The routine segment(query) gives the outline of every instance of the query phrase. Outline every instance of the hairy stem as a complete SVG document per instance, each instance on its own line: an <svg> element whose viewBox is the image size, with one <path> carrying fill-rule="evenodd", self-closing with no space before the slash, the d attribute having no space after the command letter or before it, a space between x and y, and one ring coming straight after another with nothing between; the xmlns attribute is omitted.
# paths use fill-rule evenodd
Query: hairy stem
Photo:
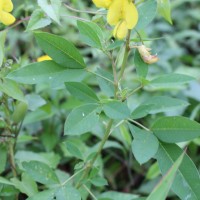
<svg viewBox="0 0 200 200"><path fill-rule="evenodd" d="M17 177L16 167L14 157L14 146L13 141L9 141L9 158L12 171L14 177Z"/></svg>
<svg viewBox="0 0 200 200"><path fill-rule="evenodd" d="M114 90L115 88L114 95L115 100L117 97L118 86L118 82L117 71L115 62L113 57L111 53L110 56L110 58L112 63L112 67L114 79Z"/></svg>
<svg viewBox="0 0 200 200"><path fill-rule="evenodd" d="M97 14L101 15L105 15L107 13L101 13L97 11L98 12L89 11L85 11L76 9L69 6L68 4L64 3L64 6L68 9L74 12L81 13L85 13L95 15L99 15Z"/></svg>
<svg viewBox="0 0 200 200"><path fill-rule="evenodd" d="M122 64L119 76L119 81L122 79L126 66L128 58L128 56L130 49L129 44L130 42L131 30L129 30L127 35L126 42L125 50Z"/></svg>
<svg viewBox="0 0 200 200"><path fill-rule="evenodd" d="M91 170L94 164L101 152L110 134L111 128L113 124L113 120L111 119L108 123L105 133L104 137L103 137L98 149L98 150L93 158L88 164L84 172L76 186L77 189L81 187L82 185L83 180L87 177Z"/></svg>

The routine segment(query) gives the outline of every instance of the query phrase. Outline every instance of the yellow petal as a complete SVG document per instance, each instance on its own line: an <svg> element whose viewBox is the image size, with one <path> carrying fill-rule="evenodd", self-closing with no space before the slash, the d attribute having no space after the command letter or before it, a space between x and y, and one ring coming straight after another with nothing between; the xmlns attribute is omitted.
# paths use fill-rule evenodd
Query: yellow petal
<svg viewBox="0 0 200 200"><path fill-rule="evenodd" d="M138 12L135 6L132 2L133 1L125 0L124 5L124 11L125 9L124 16L125 14L124 19L126 20L128 29L133 29L136 25L138 21Z"/></svg>
<svg viewBox="0 0 200 200"><path fill-rule="evenodd" d="M113 1L110 6L108 11L107 20L110 25L115 25L122 19L122 15L123 1L125 0L113 0Z"/></svg>
<svg viewBox="0 0 200 200"><path fill-rule="evenodd" d="M126 21L124 20L119 22L118 23L115 27L113 32L113 36L118 39L121 40L125 38L127 34L128 30Z"/></svg>
<svg viewBox="0 0 200 200"><path fill-rule="evenodd" d="M95 7L99 7L102 8L100 7L105 8L109 8L110 5L113 0L93 0L93 3L97 6Z"/></svg>
<svg viewBox="0 0 200 200"><path fill-rule="evenodd" d="M47 60L52 60L52 58L47 55L43 55L43 56L37 58L37 62L41 62Z"/></svg>
<svg viewBox="0 0 200 200"><path fill-rule="evenodd" d="M7 12L11 12L13 9L13 4L11 0L0 0L3 2L3 6L2 9Z"/></svg>
<svg viewBox="0 0 200 200"><path fill-rule="evenodd" d="M5 25L10 25L14 23L15 21L15 17L9 13L4 11L0 11L0 22L1 22Z"/></svg>
<svg viewBox="0 0 200 200"><path fill-rule="evenodd" d="M0 11L2 11L3 5L3 1L0 1Z"/></svg>

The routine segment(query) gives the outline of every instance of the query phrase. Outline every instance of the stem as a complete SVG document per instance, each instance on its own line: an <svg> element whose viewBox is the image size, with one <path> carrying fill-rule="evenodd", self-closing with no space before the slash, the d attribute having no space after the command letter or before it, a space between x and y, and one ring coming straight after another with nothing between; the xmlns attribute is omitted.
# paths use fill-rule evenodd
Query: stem
<svg viewBox="0 0 200 200"><path fill-rule="evenodd" d="M149 129L138 122L134 120L129 118L128 120L137 125L144 129L144 130L149 131L151 130Z"/></svg>
<svg viewBox="0 0 200 200"><path fill-rule="evenodd" d="M89 189L86 185L83 185L83 186L86 190L91 196L94 200L98 200L95 196Z"/></svg>
<svg viewBox="0 0 200 200"><path fill-rule="evenodd" d="M76 186L77 189L81 187L82 186L82 182L88 175L96 160L100 154L110 134L111 129L113 122L112 118L108 123L105 133L104 137L103 137L97 152L91 161L92 162L89 162L84 172Z"/></svg>
<svg viewBox="0 0 200 200"><path fill-rule="evenodd" d="M14 145L12 141L9 141L9 158L11 166L12 172L14 177L17 177L16 167L14 157Z"/></svg>
<svg viewBox="0 0 200 200"><path fill-rule="evenodd" d="M136 32L139 38L141 43L144 45L144 43L140 34L136 29L134 29Z"/></svg>
<svg viewBox="0 0 200 200"><path fill-rule="evenodd" d="M109 79L101 75L91 71L90 70L86 68L86 71L99 77L106 80L107 81L113 84L114 86L115 83Z"/></svg>
<svg viewBox="0 0 200 200"><path fill-rule="evenodd" d="M128 54L130 49L129 45L130 41L131 30L129 30L128 33L126 40L126 43L124 55L122 64L119 76L119 82L122 78L126 67L128 56Z"/></svg>
<svg viewBox="0 0 200 200"><path fill-rule="evenodd" d="M15 135L2 134L0 134L0 137L6 137L11 138L15 138Z"/></svg>
<svg viewBox="0 0 200 200"><path fill-rule="evenodd" d="M26 21L29 21L31 17L29 16L27 17L26 17L20 20L16 21L16 23L14 23L14 24L10 26L5 29L6 30L13 28Z"/></svg>
<svg viewBox="0 0 200 200"><path fill-rule="evenodd" d="M81 172L85 170L85 168L83 168L74 174L61 184L61 186L63 186L70 181L77 175Z"/></svg>
<svg viewBox="0 0 200 200"><path fill-rule="evenodd" d="M61 15L61 17L65 17L70 18L77 20L88 22L90 22L90 20L86 20L86 19L74 16L66 15Z"/></svg>
<svg viewBox="0 0 200 200"><path fill-rule="evenodd" d="M74 12L81 13L85 13L95 15L99 14L100 15L105 15L105 13L94 12L92 11L84 11L76 9L75 9L71 7L65 3L64 2L64 6L68 9Z"/></svg>
<svg viewBox="0 0 200 200"><path fill-rule="evenodd" d="M142 88L143 88L143 85L141 85L135 89L128 94L124 99L121 100L124 101L129 97L136 93L136 92Z"/></svg>
<svg viewBox="0 0 200 200"><path fill-rule="evenodd" d="M111 53L109 57L111 60L113 73L114 79L114 86L115 92L114 93L114 97L117 98L118 84L118 79L117 75L116 64L113 58L112 54Z"/></svg>

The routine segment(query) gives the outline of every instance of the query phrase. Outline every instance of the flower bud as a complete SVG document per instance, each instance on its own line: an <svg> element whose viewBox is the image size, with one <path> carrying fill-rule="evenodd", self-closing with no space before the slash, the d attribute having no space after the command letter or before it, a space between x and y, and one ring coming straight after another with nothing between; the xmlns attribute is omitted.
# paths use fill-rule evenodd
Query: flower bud
<svg viewBox="0 0 200 200"><path fill-rule="evenodd" d="M23 102L20 102L16 105L15 110L12 116L12 118L13 122L17 123L21 122L24 118L26 114L28 107L28 105L27 104Z"/></svg>
<svg viewBox="0 0 200 200"><path fill-rule="evenodd" d="M97 7L101 8L99 7L108 8L109 8L110 4L111 4L112 0L93 0L93 2L96 6Z"/></svg>
<svg viewBox="0 0 200 200"><path fill-rule="evenodd" d="M43 56L37 58L37 62L41 62L47 60L52 60L52 58L47 55L43 55Z"/></svg>

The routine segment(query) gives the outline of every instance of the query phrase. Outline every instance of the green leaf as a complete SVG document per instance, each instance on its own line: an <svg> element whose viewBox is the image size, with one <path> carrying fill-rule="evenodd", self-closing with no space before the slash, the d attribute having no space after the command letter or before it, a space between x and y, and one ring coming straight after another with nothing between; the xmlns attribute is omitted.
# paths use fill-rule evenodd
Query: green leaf
<svg viewBox="0 0 200 200"><path fill-rule="evenodd" d="M157 139L153 134L152 132L144 130L142 130L130 124L129 123L129 127L134 138L133 142L132 143L132 151L137 161L141 164L142 164L148 161L152 158L153 158L157 151L159 146L159 143Z"/></svg>
<svg viewBox="0 0 200 200"><path fill-rule="evenodd" d="M4 58L4 48L5 50L4 46L6 38L7 31L0 31L0 66L1 68Z"/></svg>
<svg viewBox="0 0 200 200"><path fill-rule="evenodd" d="M119 101L113 100L114 101L110 101L104 104L103 105L103 109L106 115L112 119L122 119L120 120L128 118L130 115L130 111L127 105L126 104Z"/></svg>
<svg viewBox="0 0 200 200"><path fill-rule="evenodd" d="M108 183L106 179L102 177L98 176L99 177L95 177L90 180L90 181L94 186L98 187L102 187L106 185L108 185Z"/></svg>
<svg viewBox="0 0 200 200"><path fill-rule="evenodd" d="M72 187L73 186L66 185L61 187L60 188L56 193L56 199L59 200L81 200L81 196L78 190Z"/></svg>
<svg viewBox="0 0 200 200"><path fill-rule="evenodd" d="M78 82L68 82L65 84L67 88L71 94L72 95L77 98L86 102L91 103L96 103L100 100L98 98L92 89L87 86L86 84Z"/></svg>
<svg viewBox="0 0 200 200"><path fill-rule="evenodd" d="M20 181L16 178L12 178L11 181L18 190L23 193L30 197L36 194L37 192L38 194L37 184L35 182L28 174L24 173L22 175L22 180Z"/></svg>
<svg viewBox="0 0 200 200"><path fill-rule="evenodd" d="M176 176L172 185L172 190L178 195L180 199L185 199L189 198L192 200L199 200L200 194L200 189L199 191L200 185L200 178L199 173L191 159L185 154ZM172 144L160 143L159 149L157 153L156 158L159 164L162 174L165 174L168 170L175 162L183 152L183 150L175 144Z"/></svg>
<svg viewBox="0 0 200 200"><path fill-rule="evenodd" d="M131 114L131 118L133 119L137 119L142 118L148 115L151 110L151 107L155 106L150 104L148 105L141 105L136 108Z"/></svg>
<svg viewBox="0 0 200 200"><path fill-rule="evenodd" d="M192 77L187 75L179 74L173 74L175 73L171 74L162 75L154 79L149 82L150 86L152 86L154 88L173 88L179 86L183 84L188 83L191 81L196 80Z"/></svg>
<svg viewBox="0 0 200 200"><path fill-rule="evenodd" d="M10 185L0 185L0 190L1 198L2 196L5 200L6 198L6 197L10 200L15 200L15 199L14 197L19 194L19 192L14 186Z"/></svg>
<svg viewBox="0 0 200 200"><path fill-rule="evenodd" d="M60 14L61 4L61 0L38 0L38 4L44 11L47 15L48 16L52 19L59 24L60 24Z"/></svg>
<svg viewBox="0 0 200 200"><path fill-rule="evenodd" d="M148 0L146 1L138 7L139 18L136 28L138 30L144 29L154 18L156 16L157 10L157 4L156 0Z"/></svg>
<svg viewBox="0 0 200 200"><path fill-rule="evenodd" d="M29 110L33 111L42 106L46 104L46 101L39 95L32 93L27 95L26 94L26 98L28 102L28 106Z"/></svg>
<svg viewBox="0 0 200 200"><path fill-rule="evenodd" d="M5 170L7 159L7 149L6 145L5 145L2 143L0 143L0 156L1 154L0 158L1 156L0 167L0 174ZM0 136L1 138L1 133Z"/></svg>
<svg viewBox="0 0 200 200"><path fill-rule="evenodd" d="M170 0L157 0L158 4L158 10L159 14L165 18L165 20L166 20L171 24L172 24L171 13L171 9Z"/></svg>
<svg viewBox="0 0 200 200"><path fill-rule="evenodd" d="M4 79L0 79L0 91L4 93L10 97L11 97L22 102L27 103L23 93L20 88L18 84L15 82L6 78L2 78Z"/></svg>
<svg viewBox="0 0 200 200"><path fill-rule="evenodd" d="M157 96L150 98L141 105L151 105L151 107L149 113L149 114L153 114L161 112L165 112L176 109L185 107L189 105L189 103L185 101L178 99L165 96Z"/></svg>
<svg viewBox="0 0 200 200"><path fill-rule="evenodd" d="M65 82L70 81L81 81L84 76L84 71L80 69L67 69L59 65L53 61L45 61L41 62L30 64L15 71L14 71L7 75L7 79L11 79L21 83L28 84L36 84L46 82L52 83L50 84L54 85L58 85Z"/></svg>
<svg viewBox="0 0 200 200"><path fill-rule="evenodd" d="M87 132L91 131L94 126L98 123L99 119L100 108L99 108L98 104L88 104L76 108L73 110L71 112L68 116L65 123L64 131L65 135L80 135Z"/></svg>
<svg viewBox="0 0 200 200"><path fill-rule="evenodd" d="M37 41L39 45L45 53L49 55L54 61L64 67L74 69L81 69L86 67L86 66L82 57L76 47L70 42L63 38L62 37L47 33L43 32L36 32L35 35Z"/></svg>
<svg viewBox="0 0 200 200"><path fill-rule="evenodd" d="M71 140L72 141L68 141L68 139L65 144L66 144L66 147L70 154L75 157L79 159L83 160L83 155L81 151L80 152L79 148L76 143Z"/></svg>
<svg viewBox="0 0 200 200"><path fill-rule="evenodd" d="M52 109L52 105L48 104L45 105L32 112L29 112L26 116L23 123L24 125L33 123L47 119L53 116L54 112Z"/></svg>
<svg viewBox="0 0 200 200"><path fill-rule="evenodd" d="M109 192L104 192L104 193L100 195L98 199L100 199L101 197L102 200L108 198L106 199L117 200L132 200L137 198L139 196L137 195L131 194L118 192L112 191L107 191Z"/></svg>
<svg viewBox="0 0 200 200"><path fill-rule="evenodd" d="M27 103L22 102L18 102L15 106L15 109L11 116L11 118L13 121L13 122L17 124L23 121L26 115L28 107Z"/></svg>
<svg viewBox="0 0 200 200"><path fill-rule="evenodd" d="M59 184L59 181L54 171L46 164L41 162L35 161L31 161L29 162L23 162L22 165L27 173L37 182L38 182L42 184L48 185L52 185Z"/></svg>
<svg viewBox="0 0 200 200"><path fill-rule="evenodd" d="M45 16L44 12L42 10L38 9L36 10L32 13L32 14L27 26L26 31L30 31L45 27L49 25L50 23L51 25L51 20Z"/></svg>
<svg viewBox="0 0 200 200"><path fill-rule="evenodd" d="M152 125L151 129L158 138L162 141L169 143L175 143L179 142L188 141L192 140L200 136L200 124L187 118L179 116L175 117L163 117L159 119Z"/></svg>
<svg viewBox="0 0 200 200"><path fill-rule="evenodd" d="M49 189L51 190L46 190L38 193L32 197L27 198L27 200L54 200L55 192L56 194L56 189Z"/></svg>
<svg viewBox="0 0 200 200"><path fill-rule="evenodd" d="M135 52L134 57L134 61L136 69L137 75L141 77L145 77L144 78L147 76L148 72L148 64L143 61L139 53L138 49L136 49Z"/></svg>
<svg viewBox="0 0 200 200"><path fill-rule="evenodd" d="M59 155L56 154L52 152L46 153L41 153L29 151L17 151L17 154L16 152L15 158L18 162L18 164L27 161L25 162L33 161L37 161L45 163L47 165L52 168L56 168L59 163L60 159Z"/></svg>
<svg viewBox="0 0 200 200"><path fill-rule="evenodd" d="M156 162L152 165L151 166L148 170L147 175L146 173L146 178L147 180L151 180L155 178L160 174L160 170L159 167L158 162Z"/></svg>
<svg viewBox="0 0 200 200"><path fill-rule="evenodd" d="M77 25L81 36L81 40L88 45L92 47L101 49L102 48L101 39L103 38L103 34L101 28L99 26L92 22L89 22L77 21Z"/></svg>
<svg viewBox="0 0 200 200"><path fill-rule="evenodd" d="M144 117L149 114L153 114L161 112L167 112L172 110L173 111L174 109L183 108L189 105L187 102L182 100L169 97L165 96L156 96L151 98L150 98L141 104L132 112L131 116L135 119L139 118Z"/></svg>
<svg viewBox="0 0 200 200"><path fill-rule="evenodd" d="M124 41L122 40L116 40L112 42L107 48L108 52L109 51L119 48L123 45Z"/></svg>
<svg viewBox="0 0 200 200"><path fill-rule="evenodd" d="M183 154L176 160L172 166L161 180L156 186L148 197L147 200L153 200L157 199L161 200L165 200L172 184L177 172L180 165L183 159L185 153L181 153Z"/></svg>
<svg viewBox="0 0 200 200"><path fill-rule="evenodd" d="M109 80L105 80L105 79L98 76L97 75L97 80L100 88L107 96L112 97L114 96L114 85L112 83L114 80L113 75L107 71L101 68L98 68L96 72L98 74L101 76L106 78L107 79Z"/></svg>
<svg viewBox="0 0 200 200"><path fill-rule="evenodd" d="M0 184L11 185L11 186L14 185L13 183L3 177L0 177Z"/></svg>

